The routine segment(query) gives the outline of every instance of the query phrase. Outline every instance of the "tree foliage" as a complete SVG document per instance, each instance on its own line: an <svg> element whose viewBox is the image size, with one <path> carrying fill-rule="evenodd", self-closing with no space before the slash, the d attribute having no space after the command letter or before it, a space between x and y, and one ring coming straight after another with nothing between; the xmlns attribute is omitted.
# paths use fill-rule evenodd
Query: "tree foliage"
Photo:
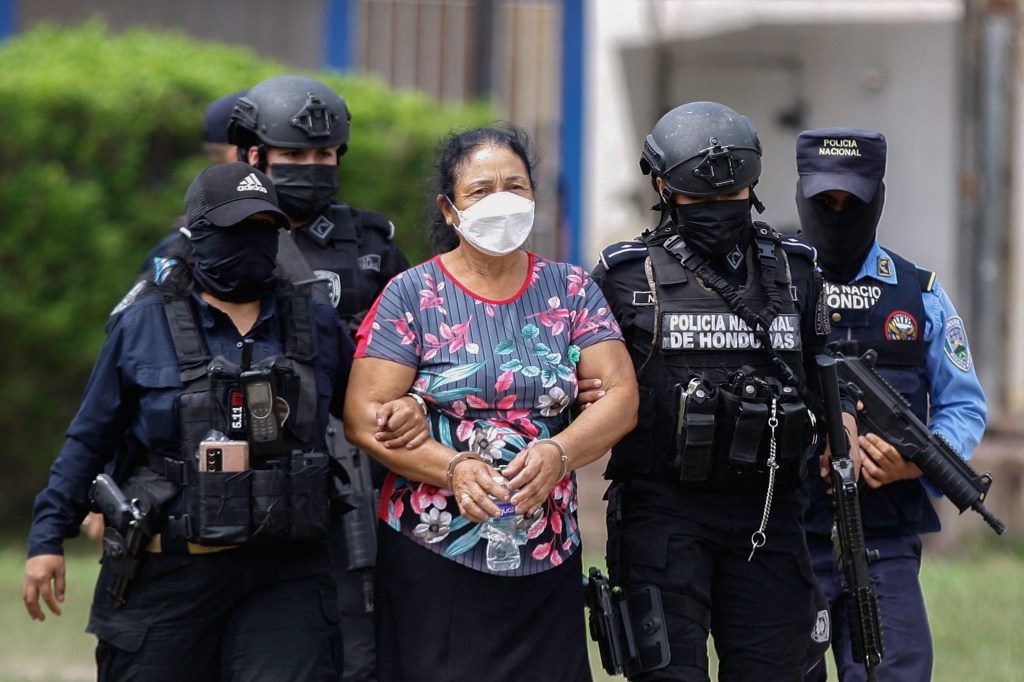
<svg viewBox="0 0 1024 682"><path fill-rule="evenodd" d="M430 176L439 138L449 131L486 123L491 113L486 105L444 106L414 91L396 91L379 82L330 72L303 72L263 58L247 49L193 40L179 33L133 30L113 35L102 23L92 22L73 29L42 26L0 44L0 201L3 210L0 234L0 399L0 429L6 445L5 495L0 497L1 517L17 524L27 520L32 496L45 482L45 470L62 443L62 430L73 415L92 364L103 341L106 315L131 284L147 251L168 232L183 208L184 189L206 162L200 148L203 112L211 100L278 74L303 73L328 83L345 97L353 114L351 142L339 168L341 199L357 207L384 211L398 227L398 241L414 263L428 255L425 231Z"/></svg>

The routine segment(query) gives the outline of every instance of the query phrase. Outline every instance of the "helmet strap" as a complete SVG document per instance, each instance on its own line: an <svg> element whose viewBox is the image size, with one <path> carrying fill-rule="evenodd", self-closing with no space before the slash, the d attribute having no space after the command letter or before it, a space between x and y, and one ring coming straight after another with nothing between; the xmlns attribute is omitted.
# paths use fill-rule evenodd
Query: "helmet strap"
<svg viewBox="0 0 1024 682"><path fill-rule="evenodd" d="M756 182L749 186L749 196L751 205L759 214L763 214L765 210L764 204L759 200L754 191L754 187L757 183Z"/></svg>
<svg viewBox="0 0 1024 682"><path fill-rule="evenodd" d="M257 153L258 155L255 167L262 172L266 174L268 165L267 152L267 145L261 142L257 145Z"/></svg>

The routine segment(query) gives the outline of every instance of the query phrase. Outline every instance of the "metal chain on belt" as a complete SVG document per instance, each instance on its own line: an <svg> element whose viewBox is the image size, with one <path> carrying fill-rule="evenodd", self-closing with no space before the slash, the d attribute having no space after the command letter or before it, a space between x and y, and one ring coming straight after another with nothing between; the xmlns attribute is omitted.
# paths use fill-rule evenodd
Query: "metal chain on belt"
<svg viewBox="0 0 1024 682"><path fill-rule="evenodd" d="M748 558L748 562L752 560L754 553L766 543L766 535L765 531L770 513L772 503L776 471L779 467L776 458L776 429L779 424L777 416L777 398L772 396L771 413L768 424L771 430L769 445L769 456L767 462L769 477L763 516L759 529L751 535L752 550Z"/></svg>

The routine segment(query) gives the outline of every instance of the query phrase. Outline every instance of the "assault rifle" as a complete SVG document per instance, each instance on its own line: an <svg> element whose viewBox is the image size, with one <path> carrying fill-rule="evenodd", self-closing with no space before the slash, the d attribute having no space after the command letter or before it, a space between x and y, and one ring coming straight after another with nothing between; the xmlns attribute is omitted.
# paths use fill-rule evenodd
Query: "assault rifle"
<svg viewBox="0 0 1024 682"><path fill-rule="evenodd" d="M825 355L816 357L821 384L830 451L830 464L835 510L834 542L837 561L846 578L847 606L853 659L863 663L869 681L877 680L875 669L884 657L884 646L882 638L877 594L868 569L869 562L879 557L877 552L869 552L866 547L860 510L859 495L842 416L836 359Z"/></svg>
<svg viewBox="0 0 1024 682"><path fill-rule="evenodd" d="M127 589L134 577L139 560L138 555L147 536L145 529L145 514L139 506L137 499L129 500L108 474L98 474L90 489L90 498L104 517L105 523L103 542L103 549L108 558L113 579L107 590L114 607L119 608L125 604Z"/></svg>
<svg viewBox="0 0 1024 682"><path fill-rule="evenodd" d="M979 474L940 436L931 432L911 411L909 402L881 377L873 368L877 355L874 350L868 350L859 358L836 356L839 377L847 382L851 394L864 404L858 418L866 427L866 432L876 433L894 446L901 456L917 465L923 473L962 513L968 508L973 509L1000 535L1007 527L985 507L984 500L992 482L991 473Z"/></svg>
<svg viewBox="0 0 1024 682"><path fill-rule="evenodd" d="M589 627L591 638L598 643L602 666L610 675L622 675L626 670L627 660L631 661L638 657L637 647L633 636L629 612L621 588L612 588L598 567L590 567L588 577L584 577L585 600L589 611Z"/></svg>

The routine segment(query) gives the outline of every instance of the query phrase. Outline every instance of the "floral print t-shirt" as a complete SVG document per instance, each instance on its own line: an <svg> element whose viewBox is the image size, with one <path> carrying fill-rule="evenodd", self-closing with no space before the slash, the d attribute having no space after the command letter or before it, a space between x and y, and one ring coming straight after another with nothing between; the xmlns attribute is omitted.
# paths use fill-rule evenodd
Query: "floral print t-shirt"
<svg viewBox="0 0 1024 682"><path fill-rule="evenodd" d="M577 266L545 260L531 253L529 257L529 275L518 293L507 301L486 300L468 291L446 269L438 257L396 276L386 287L358 331L356 357L375 357L418 368L413 389L428 402L431 437L458 451L473 450L496 466L508 463L532 442L558 434L569 423L569 409L577 395L576 365L582 349L602 341L623 338L600 288ZM410 480L389 471L382 493L379 515L390 527L428 549L476 570L485 571L486 536L481 535L482 524L474 524L461 516L452 491ZM580 547L575 474L570 473L554 487L547 501L534 514L516 518L522 565L501 575L531 575L559 565Z"/></svg>

